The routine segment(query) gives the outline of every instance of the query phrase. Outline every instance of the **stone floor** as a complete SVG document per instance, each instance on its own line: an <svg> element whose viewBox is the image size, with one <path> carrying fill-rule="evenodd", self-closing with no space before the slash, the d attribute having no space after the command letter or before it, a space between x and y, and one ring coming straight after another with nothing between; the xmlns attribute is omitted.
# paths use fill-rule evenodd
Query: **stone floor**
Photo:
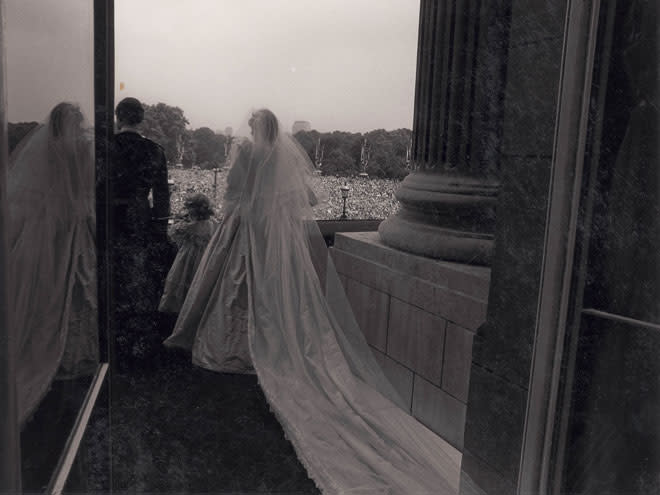
<svg viewBox="0 0 660 495"><path fill-rule="evenodd" d="M271 412L254 376L220 374L207 371L191 365L189 356L169 351L159 358L155 365L134 367L127 371L112 374L101 395L65 491L69 493L148 493L315 494L319 492L298 460L290 443L285 439L283 431Z"/></svg>
<svg viewBox="0 0 660 495"><path fill-rule="evenodd" d="M254 375L220 374L193 366L189 354L164 348L161 343L173 324L161 319L156 331L138 333L137 328L116 336L115 359L98 398L69 477L64 493L179 493L316 495L320 493L308 476L271 411ZM24 477L30 478L26 493L42 493L60 450L52 448L52 455L35 455L44 445L50 446L56 438L62 444L70 428L53 428L52 414L60 409L53 406L35 420L30 430L24 433L24 445L30 444L29 462L24 463ZM75 390L61 392L61 396L71 396L79 402L69 404L58 414L72 421L87 383L81 382Z"/></svg>

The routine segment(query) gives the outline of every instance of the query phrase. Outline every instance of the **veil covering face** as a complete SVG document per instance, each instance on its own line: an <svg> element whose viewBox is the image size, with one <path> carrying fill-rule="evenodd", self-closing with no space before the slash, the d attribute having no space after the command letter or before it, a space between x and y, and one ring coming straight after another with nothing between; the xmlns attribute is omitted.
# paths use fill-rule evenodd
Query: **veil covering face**
<svg viewBox="0 0 660 495"><path fill-rule="evenodd" d="M247 329L250 357L265 395L311 477L324 493L384 493L439 494L457 493L460 463L447 444L406 412L407 407L385 376L372 354L355 318L314 217L310 201L310 186L314 168L306 153L291 136L284 134L274 115L266 109L253 114L254 143L243 143L235 154L229 174L223 214L224 218L239 217L236 236L246 265L247 297ZM195 280L203 278L205 273L198 271Z"/></svg>
<svg viewBox="0 0 660 495"><path fill-rule="evenodd" d="M23 139L11 156L8 177L8 193L10 217L10 306L12 310L10 329L14 332L18 362L17 377L18 411L20 422L24 423L36 408L55 378L72 378L93 373L98 360L96 277L93 143L83 127L83 116L75 105L63 103L55 107L46 123L39 126Z"/></svg>

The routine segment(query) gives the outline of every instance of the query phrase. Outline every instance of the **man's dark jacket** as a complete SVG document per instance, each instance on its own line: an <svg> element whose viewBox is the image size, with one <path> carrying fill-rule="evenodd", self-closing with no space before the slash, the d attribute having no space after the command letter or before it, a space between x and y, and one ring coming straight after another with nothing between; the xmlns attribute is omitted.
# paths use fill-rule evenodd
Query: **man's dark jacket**
<svg viewBox="0 0 660 495"><path fill-rule="evenodd" d="M133 131L124 131L116 134L110 148L110 158L107 169L99 173L99 201L106 203L110 214L110 235L109 242L112 277L113 297L116 310L123 314L152 314L156 311L163 283L171 262L171 246L167 238L167 227L170 210L167 163L163 147ZM149 324L141 322L137 330L128 325L132 320L128 318L119 322L118 326L129 335L138 331L144 333ZM149 191L152 191L153 207L149 203ZM106 196L106 184L110 188Z"/></svg>
<svg viewBox="0 0 660 495"><path fill-rule="evenodd" d="M167 162L163 148L154 142L133 131L116 133L111 151L112 156L109 174L111 196L110 200L115 234L119 236L136 236L146 241L150 236L154 240L166 240L167 226L167 218L170 213L170 202L168 185ZM148 196L152 190L153 208L150 206Z"/></svg>

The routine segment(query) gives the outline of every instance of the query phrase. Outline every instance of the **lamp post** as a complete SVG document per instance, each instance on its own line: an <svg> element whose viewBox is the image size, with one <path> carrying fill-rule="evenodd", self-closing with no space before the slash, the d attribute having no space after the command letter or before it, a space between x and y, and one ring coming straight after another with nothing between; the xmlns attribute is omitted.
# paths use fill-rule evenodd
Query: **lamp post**
<svg viewBox="0 0 660 495"><path fill-rule="evenodd" d="M346 201L350 190L346 183L344 183L344 185L340 187L342 199L343 199L343 212L340 218L340 220L345 220L347 219L346 210Z"/></svg>
<svg viewBox="0 0 660 495"><path fill-rule="evenodd" d="M170 194L171 194L174 189L175 191L175 181L172 179L168 179L167 184L168 182L168 190ZM173 220L172 217L169 217L167 221L168 225L169 225L173 224Z"/></svg>
<svg viewBox="0 0 660 495"><path fill-rule="evenodd" d="M368 173L366 172L370 157L370 147L367 141L366 136L362 144L360 162L361 170L358 175L362 178L368 177Z"/></svg>

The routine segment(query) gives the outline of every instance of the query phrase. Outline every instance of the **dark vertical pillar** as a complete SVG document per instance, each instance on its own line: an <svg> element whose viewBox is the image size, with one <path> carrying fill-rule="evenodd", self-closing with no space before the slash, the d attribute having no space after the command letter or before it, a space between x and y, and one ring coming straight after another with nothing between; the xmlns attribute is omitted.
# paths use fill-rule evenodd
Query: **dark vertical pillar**
<svg viewBox="0 0 660 495"><path fill-rule="evenodd" d="M91 448L102 453L93 468L97 473L101 470L103 482L102 491L112 492L112 442L110 426L112 410L111 406L113 349L112 293L111 289L112 269L109 253L111 210L108 206L108 199L112 197L107 180L96 181L104 185L96 190L97 237L97 258L100 353L101 362L110 362L110 372L106 376L106 382L96 404L89 428L96 431L93 444L90 448L89 435L83 442L83 449ZM109 155L114 129L114 0L94 0L94 89L95 111L95 157L97 174L104 174L110 167ZM86 480L82 480L82 486L85 487Z"/></svg>
<svg viewBox="0 0 660 495"><path fill-rule="evenodd" d="M399 212L382 223L379 230L382 240L390 246L419 255L469 263L488 264L492 252L496 201L498 192L498 154L501 138L501 119L510 11L506 1L484 2L477 0L421 0L413 138L413 157L414 171L404 180L396 194L401 206Z"/></svg>
<svg viewBox="0 0 660 495"><path fill-rule="evenodd" d="M0 492L21 493L20 444L20 435L17 418L15 367L15 342L13 337L15 329L12 329L10 319L8 274L9 260L8 234L9 228L9 213L7 191L8 153L7 97L6 76L6 48L4 36L5 30L5 1L0 0L0 419L0 480Z"/></svg>
<svg viewBox="0 0 660 495"><path fill-rule="evenodd" d="M104 174L110 166L109 159L110 145L114 131L114 0L94 0L94 86L95 114L95 154L97 174ZM110 281L112 281L108 247L111 221L108 200L111 196L108 181L103 180L104 187L96 190L98 277L99 326L101 361L110 361L110 345L112 330Z"/></svg>

